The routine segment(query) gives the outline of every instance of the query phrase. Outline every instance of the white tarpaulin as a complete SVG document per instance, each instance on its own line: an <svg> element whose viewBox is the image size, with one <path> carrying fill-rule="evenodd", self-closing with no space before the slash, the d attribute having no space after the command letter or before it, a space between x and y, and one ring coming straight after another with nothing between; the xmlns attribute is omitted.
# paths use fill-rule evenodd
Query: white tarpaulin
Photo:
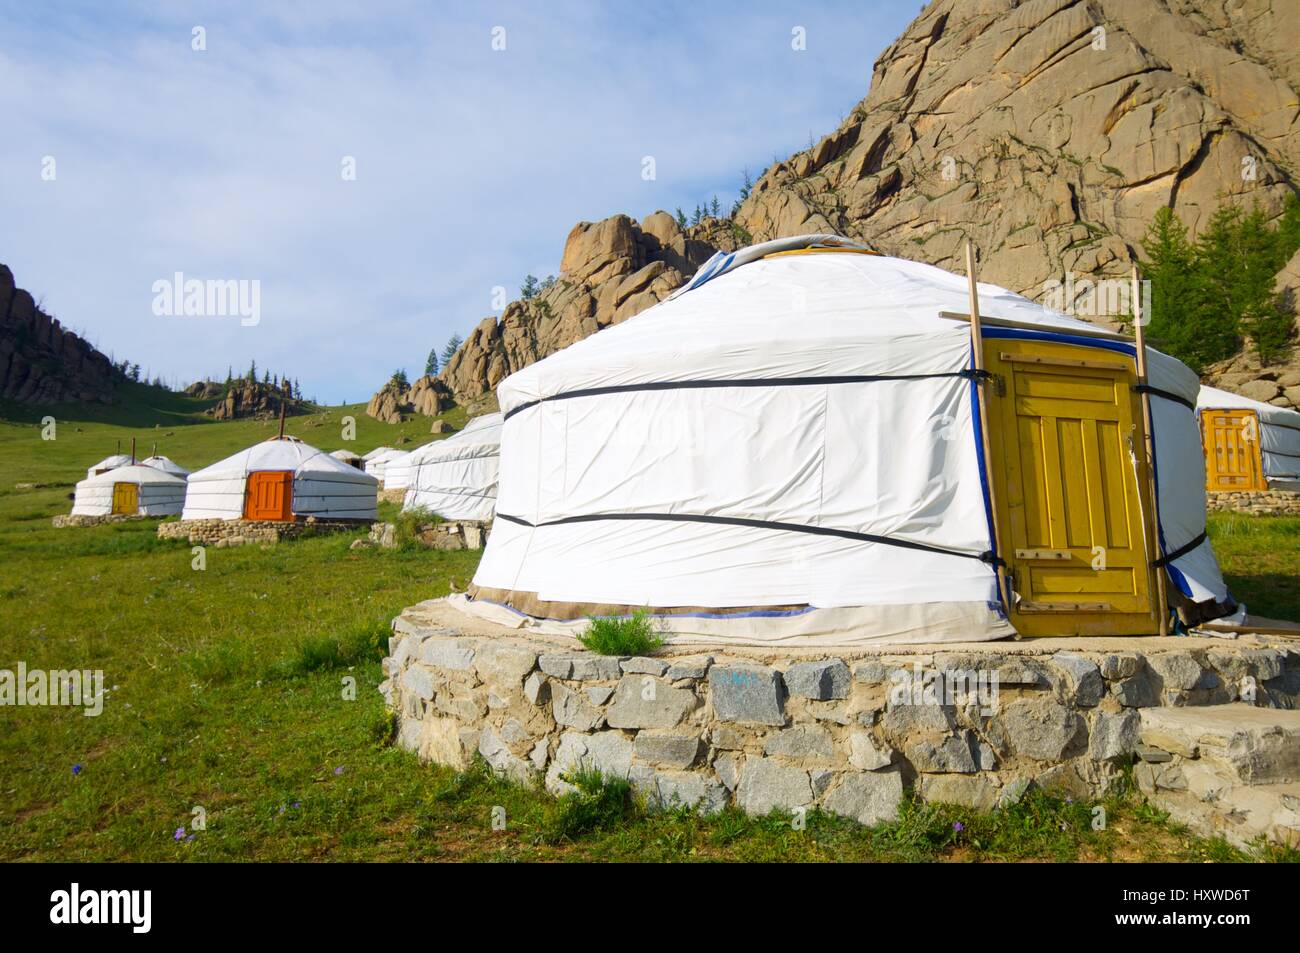
<svg viewBox="0 0 1300 953"><path fill-rule="evenodd" d="M163 471L172 475L184 478L189 476L190 471L177 464L169 458L163 455L154 455L140 461L142 465L152 467Z"/></svg>
<svg viewBox="0 0 1300 953"><path fill-rule="evenodd" d="M1259 442L1264 477L1270 488L1300 491L1300 412L1256 401L1237 394L1202 385L1196 401L1198 410L1247 409L1255 411L1260 425Z"/></svg>
<svg viewBox="0 0 1300 953"><path fill-rule="evenodd" d="M87 479L97 475L119 467L130 465L132 462L131 456L120 454L114 454L102 460L87 469Z"/></svg>
<svg viewBox="0 0 1300 953"><path fill-rule="evenodd" d="M367 454L365 458L365 472L374 477L388 488L386 477L389 464L402 460L409 455L408 452L390 448L382 448L377 452L372 451L373 455Z"/></svg>
<svg viewBox="0 0 1300 953"><path fill-rule="evenodd" d="M892 641L916 640L917 632L965 640L1006 636L992 566L980 558L992 550L972 408L969 325L939 315L968 310L966 279L925 264L863 254L823 252L766 258L692 282L692 289L513 374L497 389L504 420L496 523L474 581L479 588L534 594L543 601L663 607L857 607L866 621L907 619L906 632L888 621L880 634ZM1166 553L1195 540L1205 529L1204 471L1195 416L1186 406L1153 396L1162 536ZM979 285L981 311L991 318L986 337L1049 337L1132 355L1133 346L997 286ZM1221 601L1228 595L1208 541L1177 559L1170 574L1193 602ZM1200 382L1180 361L1152 352L1151 385L1192 402ZM937 620L963 618L969 628L945 632ZM808 635L818 627L802 617Z"/></svg>
<svg viewBox="0 0 1300 953"><path fill-rule="evenodd" d="M135 484L139 515L164 516L180 513L185 499L186 479L143 464L120 466L78 482L75 488L72 515L83 516L104 516L112 514L115 488L118 483Z"/></svg>
<svg viewBox="0 0 1300 953"><path fill-rule="evenodd" d="M433 442L413 452L406 462L410 479L403 509L423 508L449 519L485 521L493 517L497 491L502 415L495 413L475 418L460 432L444 440Z"/></svg>
<svg viewBox="0 0 1300 953"><path fill-rule="evenodd" d="M378 481L370 475L292 437L267 440L189 475L182 519L239 519L243 517L248 474L259 471L292 471L292 514L303 517L314 516L320 519L375 519Z"/></svg>

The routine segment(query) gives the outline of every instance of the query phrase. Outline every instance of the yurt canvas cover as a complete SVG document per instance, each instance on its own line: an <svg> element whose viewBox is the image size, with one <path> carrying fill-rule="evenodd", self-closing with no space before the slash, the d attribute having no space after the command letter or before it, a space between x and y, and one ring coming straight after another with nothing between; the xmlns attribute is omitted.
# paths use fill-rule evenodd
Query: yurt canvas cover
<svg viewBox="0 0 1300 953"><path fill-rule="evenodd" d="M359 469L363 469L363 457L351 450L341 449L330 453L331 457Z"/></svg>
<svg viewBox="0 0 1300 953"><path fill-rule="evenodd" d="M106 516L116 513L124 515L164 516L180 513L185 499L186 481L182 478L142 464L128 464L80 481L75 488L72 515L83 516Z"/></svg>
<svg viewBox="0 0 1300 953"><path fill-rule="evenodd" d="M1193 405L1200 381L1177 359L1149 352L1159 510L1158 546L1144 527L1146 475L1132 343L991 284L979 285L987 363L1004 397L989 389L994 461L983 459L968 319L969 302L966 279L928 265L869 254L813 249L821 237L779 241L708 262L684 292L515 373L497 388L504 417L496 523L471 588L472 602L545 619L580 620L584 615L647 606L663 612L666 632L705 641L810 644L868 641L923 642L989 639L1020 632L1117 634L1158 630L1153 561L1167 561L1171 601L1188 620L1221 616L1233 607L1205 532L1204 466ZM1004 539L994 540L988 480L1000 487ZM999 561L1009 572L1010 606L996 581ZM1098 545L1110 561L1096 571Z"/></svg>
<svg viewBox="0 0 1300 953"><path fill-rule="evenodd" d="M244 519L247 495L252 475L263 473L289 473L290 511L293 518L344 519L372 520L376 518L377 479L295 438L285 437L267 440L190 475L182 519Z"/></svg>
<svg viewBox="0 0 1300 953"><path fill-rule="evenodd" d="M1216 491L1247 491L1273 489L1300 491L1300 412L1278 407L1215 388L1202 385L1197 399L1207 464L1207 488Z"/></svg>
<svg viewBox="0 0 1300 953"><path fill-rule="evenodd" d="M153 455L141 461L142 465L149 466L163 471L172 475L184 478L189 476L190 471L177 464L169 458L163 455Z"/></svg>
<svg viewBox="0 0 1300 953"><path fill-rule="evenodd" d="M388 463L403 459L408 452L386 447L382 452L372 456L367 455L365 462L365 471L387 486L386 479Z"/></svg>
<svg viewBox="0 0 1300 953"><path fill-rule="evenodd" d="M503 419L501 414L494 413L474 418L460 432L446 439L429 444L413 452L406 462L410 473L404 509L423 508L449 519L484 521L492 518L495 509Z"/></svg>
<svg viewBox="0 0 1300 953"><path fill-rule="evenodd" d="M97 475L119 467L130 465L133 462L131 456L120 454L114 454L102 460L87 469L87 478L91 478Z"/></svg>

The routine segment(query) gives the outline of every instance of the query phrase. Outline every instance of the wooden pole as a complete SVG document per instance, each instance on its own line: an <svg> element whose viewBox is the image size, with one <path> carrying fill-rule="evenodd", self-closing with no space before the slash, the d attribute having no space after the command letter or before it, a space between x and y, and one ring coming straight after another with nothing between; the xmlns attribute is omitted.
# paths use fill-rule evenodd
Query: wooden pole
<svg viewBox="0 0 1300 953"><path fill-rule="evenodd" d="M992 516L993 550L997 552L1001 537L994 474L990 471L994 463L991 454L985 380L977 377L976 387L983 456L987 470L986 477L990 509ZM973 244L967 239L965 246L965 256L968 279L972 358L973 368L977 371L984 370L983 341L979 308ZM1006 583L1006 574L1003 565L997 565L995 569L999 594L1009 614L1012 609L1011 593Z"/></svg>
<svg viewBox="0 0 1300 953"><path fill-rule="evenodd" d="M285 415L285 403L282 397L281 402L279 428L279 434L278 439L284 439Z"/></svg>
<svg viewBox="0 0 1300 953"><path fill-rule="evenodd" d="M131 440L131 464L134 465L136 461L136 438L133 437Z"/></svg>
<svg viewBox="0 0 1300 953"><path fill-rule="evenodd" d="M1159 538L1159 508L1154 463L1155 454L1152 412L1149 393L1144 389L1140 393L1144 424L1147 479L1151 503L1148 522L1153 541L1153 550L1158 557L1162 555ZM1148 381L1148 371L1138 269L1134 264L1131 274L1131 294L1134 318L1136 342L1136 370L1138 383L1144 387ZM1157 609L1161 636L1168 636L1168 621L1169 609L1167 600L1166 575L1163 567L1155 567L1157 598Z"/></svg>

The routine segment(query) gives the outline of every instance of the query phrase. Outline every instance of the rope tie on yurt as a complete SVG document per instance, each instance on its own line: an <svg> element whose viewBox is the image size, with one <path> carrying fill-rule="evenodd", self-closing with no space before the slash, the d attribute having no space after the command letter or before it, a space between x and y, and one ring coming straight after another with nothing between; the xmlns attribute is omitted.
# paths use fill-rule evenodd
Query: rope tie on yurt
<svg viewBox="0 0 1300 953"><path fill-rule="evenodd" d="M1207 532L1203 530L1200 534L1184 545L1151 562L1153 568L1162 568L1170 564L1199 547L1207 538Z"/></svg>
<svg viewBox="0 0 1300 953"><path fill-rule="evenodd" d="M1130 389L1135 393L1140 394L1144 393L1177 403L1186 407L1190 410L1195 411L1195 405L1189 400L1177 394L1153 386L1149 384L1136 384Z"/></svg>
<svg viewBox="0 0 1300 953"><path fill-rule="evenodd" d="M985 380L994 377L987 371L968 368L954 372L939 372L923 374L847 375L721 380L717 379L653 382L577 389L525 402L504 413L503 419L508 420L515 415L544 403L576 398L624 393L690 389L786 387L948 379Z"/></svg>
<svg viewBox="0 0 1300 953"><path fill-rule="evenodd" d="M1006 565L994 552L969 553L907 540L832 528L735 517L683 514L649 513L618 513L571 516L535 524L520 517L498 512L496 518L534 529L578 523L614 520L639 521L692 522L727 525L829 536L863 542L875 543L909 549L976 560L992 566Z"/></svg>

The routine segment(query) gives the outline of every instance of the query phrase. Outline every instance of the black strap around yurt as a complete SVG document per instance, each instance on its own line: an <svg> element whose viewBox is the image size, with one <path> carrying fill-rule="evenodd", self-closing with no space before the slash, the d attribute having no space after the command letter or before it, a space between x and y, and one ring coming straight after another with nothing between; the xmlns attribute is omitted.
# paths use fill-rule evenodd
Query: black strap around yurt
<svg viewBox="0 0 1300 953"><path fill-rule="evenodd" d="M503 420L508 420L515 415L544 403L577 398L624 393L688 389L778 387L832 385L898 381L915 381L954 378L973 380L989 377L988 371L969 369L960 371L910 375L849 375L722 380L716 379L652 382L577 389L526 402L505 412Z"/></svg>
<svg viewBox="0 0 1300 953"><path fill-rule="evenodd" d="M1133 385L1132 390L1136 393L1145 393L1177 403L1186 407L1191 410L1195 411L1195 406L1193 402L1175 393L1155 387L1149 384L1140 384Z"/></svg>
<svg viewBox="0 0 1300 953"><path fill-rule="evenodd" d="M1199 535L1187 543L1162 557L1151 562L1152 568L1160 568L1166 566L1199 547L1207 538L1207 531L1202 531Z"/></svg>
<svg viewBox="0 0 1300 953"><path fill-rule="evenodd" d="M602 521L641 521L690 522L747 527L834 537L856 541L875 543L909 549L976 560L995 566L1005 565L991 550L977 554L958 551L911 541L852 531L823 527L744 518L706 515L655 513L625 513L593 514L567 517L536 524L522 518L498 512L495 517L529 528L541 528L578 523Z"/></svg>

